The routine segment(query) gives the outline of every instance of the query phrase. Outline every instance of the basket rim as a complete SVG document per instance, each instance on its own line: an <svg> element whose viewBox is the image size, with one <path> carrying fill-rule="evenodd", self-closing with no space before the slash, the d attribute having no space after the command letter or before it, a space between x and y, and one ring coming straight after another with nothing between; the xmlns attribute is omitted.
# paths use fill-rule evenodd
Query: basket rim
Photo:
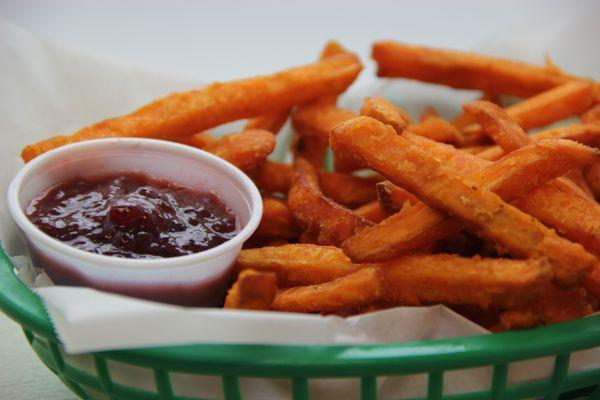
<svg viewBox="0 0 600 400"><path fill-rule="evenodd" d="M198 344L156 347L95 352L100 356L134 365L181 371L230 373L234 371L239 374L251 376L273 376L274 372L282 376L304 372L310 375L348 376L375 366L373 374L383 371L387 373L414 373L426 370L445 370L451 368L467 368L490 364L498 365L514 361L559 354L600 346L600 314L576 320L527 330L456 338L409 342L356 345L266 345L236 344ZM13 266L4 249L0 247L0 310L23 327L53 342L60 343L40 298L15 275Z"/></svg>

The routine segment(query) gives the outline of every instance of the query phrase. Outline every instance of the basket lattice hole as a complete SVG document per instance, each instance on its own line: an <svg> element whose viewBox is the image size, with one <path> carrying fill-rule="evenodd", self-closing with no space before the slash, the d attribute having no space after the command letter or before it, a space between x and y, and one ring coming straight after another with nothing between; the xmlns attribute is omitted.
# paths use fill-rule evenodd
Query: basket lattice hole
<svg viewBox="0 0 600 400"><path fill-rule="evenodd" d="M429 382L429 374L421 373L422 374L390 376L382 376L378 377L378 399L422 399L427 398ZM410 385L408 384L410 380Z"/></svg>
<svg viewBox="0 0 600 400"><path fill-rule="evenodd" d="M240 377L238 381L241 394L243 400L256 400L258 397L249 396L250 393L261 395L265 398L282 399L288 399L293 398L294 387L291 379L248 377Z"/></svg>
<svg viewBox="0 0 600 400"><path fill-rule="evenodd" d="M310 379L308 382L310 399L332 399L337 398L347 400L361 400L361 378L357 377L355 378L330 378Z"/></svg>
<svg viewBox="0 0 600 400"><path fill-rule="evenodd" d="M508 370L508 383L509 387L529 382L536 381L547 380L551 377L554 366L554 357L545 357L510 363ZM517 376L523 377L519 379L514 378Z"/></svg>
<svg viewBox="0 0 600 400"><path fill-rule="evenodd" d="M155 393L157 391L155 382L154 373L152 369L145 368L112 360L107 360L106 363L107 367L110 372L112 382L121 385L132 388L139 389L149 392Z"/></svg>
<svg viewBox="0 0 600 400"><path fill-rule="evenodd" d="M479 392L484 391L489 392L492 385L494 370L493 366L483 366L485 367L480 367L456 370L449 370L444 373L443 396L469 392Z"/></svg>
<svg viewBox="0 0 600 400"><path fill-rule="evenodd" d="M170 372L169 374L172 391L176 397L212 399L223 399L225 396L222 385L222 381L220 376L200 375L175 372Z"/></svg>

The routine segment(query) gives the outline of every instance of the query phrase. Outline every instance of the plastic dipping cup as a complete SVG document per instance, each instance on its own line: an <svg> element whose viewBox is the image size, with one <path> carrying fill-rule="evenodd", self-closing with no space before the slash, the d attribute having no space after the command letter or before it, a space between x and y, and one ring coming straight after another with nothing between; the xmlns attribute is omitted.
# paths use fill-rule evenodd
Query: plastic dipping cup
<svg viewBox="0 0 600 400"><path fill-rule="evenodd" d="M8 192L8 205L10 213L25 237L33 265L44 269L56 285L87 286L110 292L156 301L187 306L220 306L230 281L232 267L243 244L257 228L262 215L262 202L259 191L251 180L233 165L207 152L184 145L158 140L130 138L93 140L67 145L48 152L27 163L12 180ZM234 238L211 249L190 255L158 259L129 259L96 254L72 247L42 232L27 217L24 210L35 196L53 186L74 177L88 177L117 174L121 172L140 172L159 179L165 179L182 186L206 192L213 191L236 215L241 230Z"/></svg>

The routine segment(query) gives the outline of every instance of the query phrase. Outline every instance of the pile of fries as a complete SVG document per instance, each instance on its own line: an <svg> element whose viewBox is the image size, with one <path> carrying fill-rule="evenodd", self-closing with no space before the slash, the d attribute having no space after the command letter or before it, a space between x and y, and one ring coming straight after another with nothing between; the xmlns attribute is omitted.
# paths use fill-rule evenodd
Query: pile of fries
<svg viewBox="0 0 600 400"><path fill-rule="evenodd" d="M170 95L132 113L91 125L69 136L58 136L27 146L21 154L25 162L52 148L76 141L107 137L147 137L179 142L203 149L228 160L247 173L263 193L264 211L260 226L242 251L236 263L236 280L226 296L225 308L350 315L399 306L444 304L493 331L524 328L582 317L598 309L600 294L600 151L600 85L589 79L568 75L552 64L537 66L474 54L380 41L371 49L380 77L410 79L457 88L481 91L481 98L463 105L463 111L448 121L429 106L416 121L382 97L367 98L359 111L337 107L337 97L351 85L362 69L359 58L334 41L327 44L318 61L271 75L210 85L204 89ZM275 147L277 133L289 118L295 131L292 165L266 159ZM204 131L231 121L250 118L242 131L217 139ZM334 172L323 169L328 151L333 151ZM552 129L546 126L575 116L571 124ZM519 103L504 107L505 95L520 97Z"/></svg>

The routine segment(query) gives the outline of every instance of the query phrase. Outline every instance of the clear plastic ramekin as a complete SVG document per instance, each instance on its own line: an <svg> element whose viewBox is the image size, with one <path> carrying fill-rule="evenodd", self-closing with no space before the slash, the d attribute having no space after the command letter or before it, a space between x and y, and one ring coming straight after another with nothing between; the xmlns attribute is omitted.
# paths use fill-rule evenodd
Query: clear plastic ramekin
<svg viewBox="0 0 600 400"><path fill-rule="evenodd" d="M8 205L10 213L24 235L33 265L44 269L56 285L87 286L106 291L157 301L187 306L218 306L222 301L231 276L231 269L243 244L257 228L262 215L262 202L259 191L251 180L233 165L209 153L187 146L159 140L131 138L115 138L86 141L64 146L48 152L27 163L11 181L8 191ZM158 259L128 259L90 253L70 246L42 232L29 220L24 211L34 197L45 190L70 178L115 174L121 172L140 172L159 179L165 179L180 185L205 191L214 191L237 216L240 232L227 242L206 251L186 256Z"/></svg>

